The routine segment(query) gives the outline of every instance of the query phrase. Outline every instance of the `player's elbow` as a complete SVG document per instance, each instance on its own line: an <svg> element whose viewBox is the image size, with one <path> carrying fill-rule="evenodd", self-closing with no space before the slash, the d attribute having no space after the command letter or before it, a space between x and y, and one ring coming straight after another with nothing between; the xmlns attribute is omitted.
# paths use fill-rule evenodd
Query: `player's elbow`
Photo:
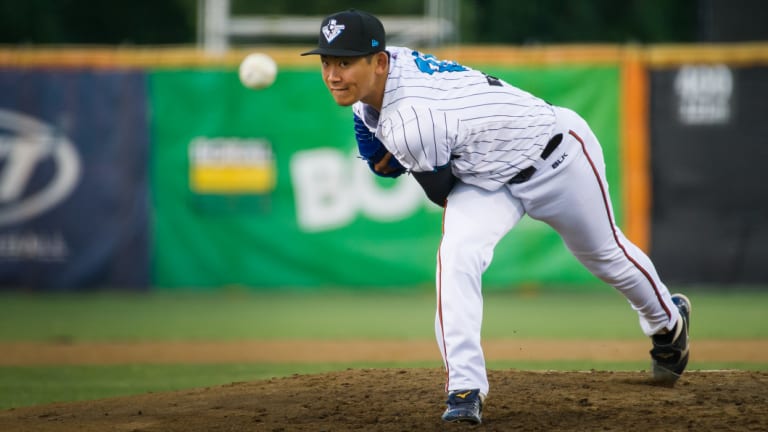
<svg viewBox="0 0 768 432"><path fill-rule="evenodd" d="M414 177L423 189L430 200L439 206L444 207L449 193L451 192L456 181L456 177L453 175L449 165L447 165L430 172L412 172Z"/></svg>

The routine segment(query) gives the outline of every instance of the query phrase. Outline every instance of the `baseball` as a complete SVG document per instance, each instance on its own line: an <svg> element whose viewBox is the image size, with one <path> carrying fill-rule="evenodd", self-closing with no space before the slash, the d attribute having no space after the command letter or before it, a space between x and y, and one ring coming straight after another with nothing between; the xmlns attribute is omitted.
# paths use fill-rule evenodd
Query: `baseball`
<svg viewBox="0 0 768 432"><path fill-rule="evenodd" d="M277 65L271 57L263 53L251 53L244 58L239 67L239 77L242 84L246 87L252 89L261 89L271 86L275 80L277 72Z"/></svg>

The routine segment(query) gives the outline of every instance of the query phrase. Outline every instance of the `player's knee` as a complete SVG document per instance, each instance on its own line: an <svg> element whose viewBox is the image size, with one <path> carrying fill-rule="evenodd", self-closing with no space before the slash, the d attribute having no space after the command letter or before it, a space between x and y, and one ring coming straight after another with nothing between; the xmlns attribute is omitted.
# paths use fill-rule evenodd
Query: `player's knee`
<svg viewBox="0 0 768 432"><path fill-rule="evenodd" d="M586 254L575 254L581 263L595 276L601 280L613 286L620 285L628 278L632 278L632 274L635 269L630 261L619 250L609 252Z"/></svg>
<svg viewBox="0 0 768 432"><path fill-rule="evenodd" d="M440 246L439 257L441 265L444 271L447 269L463 273L473 273L485 271L490 262L492 254L484 248L470 242L466 242L462 244L458 242L446 241L444 239Z"/></svg>

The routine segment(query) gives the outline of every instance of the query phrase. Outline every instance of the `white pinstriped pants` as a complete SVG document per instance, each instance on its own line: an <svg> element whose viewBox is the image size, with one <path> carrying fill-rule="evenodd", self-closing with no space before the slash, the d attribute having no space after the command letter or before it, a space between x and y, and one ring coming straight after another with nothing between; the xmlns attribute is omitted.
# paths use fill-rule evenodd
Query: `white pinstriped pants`
<svg viewBox="0 0 768 432"><path fill-rule="evenodd" d="M479 388L484 395L489 390L484 357L480 343L483 303L481 288L481 276L491 262L495 246L526 214L549 225L559 233L568 248L581 263L595 275L621 292L638 314L642 331L650 337L664 328L673 329L679 314L649 258L625 237L616 225L606 183L604 161L600 144L584 120L570 109L557 108L558 129L564 133L563 141L547 159L536 163L537 172L525 183L508 185L492 192L459 181L448 197L444 213L442 240L439 247L436 279L437 307L435 326L436 336L447 373L446 391ZM553 161L563 161L553 169Z"/></svg>

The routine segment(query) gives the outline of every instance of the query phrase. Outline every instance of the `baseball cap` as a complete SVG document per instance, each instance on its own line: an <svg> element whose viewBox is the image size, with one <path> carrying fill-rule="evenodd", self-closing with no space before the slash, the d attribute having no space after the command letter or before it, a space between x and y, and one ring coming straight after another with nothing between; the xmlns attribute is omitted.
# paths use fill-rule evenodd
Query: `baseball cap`
<svg viewBox="0 0 768 432"><path fill-rule="evenodd" d="M301 54L301 56L314 54L344 57L349 56L364 56L385 50L385 30L379 19L369 13L353 9L350 9L327 16L322 22L318 39L318 48Z"/></svg>

